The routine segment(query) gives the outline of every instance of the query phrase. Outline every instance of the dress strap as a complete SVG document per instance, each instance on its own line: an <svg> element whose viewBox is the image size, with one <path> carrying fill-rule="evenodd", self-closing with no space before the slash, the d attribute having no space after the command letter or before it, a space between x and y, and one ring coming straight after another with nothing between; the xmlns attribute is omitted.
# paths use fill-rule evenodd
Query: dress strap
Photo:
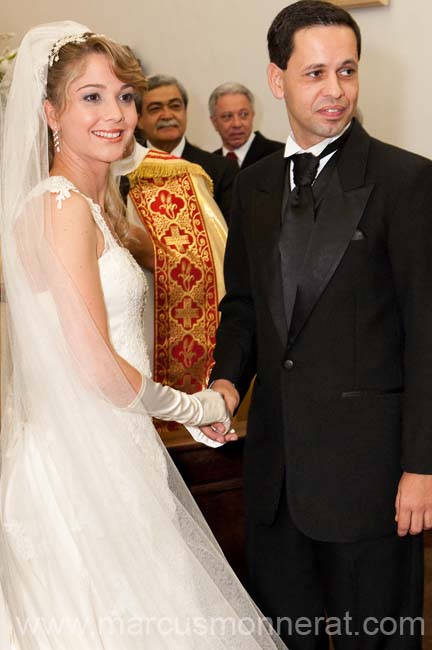
<svg viewBox="0 0 432 650"><path fill-rule="evenodd" d="M105 250L113 246L118 245L103 216L102 211L100 206L94 202L88 197L78 192L82 196L88 201L94 221L101 231L103 235L105 244Z"/></svg>
<svg viewBox="0 0 432 650"><path fill-rule="evenodd" d="M117 243L105 220L102 213L101 207L90 198L78 190L74 184L66 178L62 176L51 176L42 185L42 190L48 190L53 193L57 194L56 201L58 209L61 209L62 202L71 197L71 192L75 192L84 198L88 204L94 221L102 233L104 239L105 251Z"/></svg>

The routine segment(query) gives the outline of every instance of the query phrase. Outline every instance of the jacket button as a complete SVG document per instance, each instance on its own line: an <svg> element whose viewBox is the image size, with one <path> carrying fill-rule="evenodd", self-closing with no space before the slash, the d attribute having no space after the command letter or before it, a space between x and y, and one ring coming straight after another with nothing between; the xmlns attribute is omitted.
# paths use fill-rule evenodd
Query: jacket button
<svg viewBox="0 0 432 650"><path fill-rule="evenodd" d="M286 359L283 363L283 367L287 370L291 370L294 366L294 362L290 359Z"/></svg>

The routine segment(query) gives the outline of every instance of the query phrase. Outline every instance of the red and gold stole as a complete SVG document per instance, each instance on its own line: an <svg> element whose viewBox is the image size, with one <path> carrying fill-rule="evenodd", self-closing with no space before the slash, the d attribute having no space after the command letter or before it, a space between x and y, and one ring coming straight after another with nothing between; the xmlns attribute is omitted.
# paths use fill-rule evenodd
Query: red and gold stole
<svg viewBox="0 0 432 650"><path fill-rule="evenodd" d="M130 197L138 214L153 242L155 257L155 269L154 276L155 288L154 369L153 376L155 380L190 393L206 388L213 361L213 352L218 321L218 298L215 268L209 239L195 188L190 174L204 175L212 191L212 182L200 166L174 157L162 152L151 150L136 170L129 175L130 185Z"/></svg>

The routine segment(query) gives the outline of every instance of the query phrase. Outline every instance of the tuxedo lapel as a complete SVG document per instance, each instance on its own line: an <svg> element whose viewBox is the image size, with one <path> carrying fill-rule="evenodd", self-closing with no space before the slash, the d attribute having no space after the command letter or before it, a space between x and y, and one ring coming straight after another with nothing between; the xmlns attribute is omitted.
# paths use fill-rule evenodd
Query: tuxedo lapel
<svg viewBox="0 0 432 650"><path fill-rule="evenodd" d="M266 171L253 191L252 218L251 228L254 232L254 239L265 269L265 276L263 280L267 287L266 294L268 306L281 340L285 344L287 336L287 329L286 325L281 277L281 268L279 246L279 240L281 224L281 216L285 169L285 163L282 152L270 158Z"/></svg>
<svg viewBox="0 0 432 650"><path fill-rule="evenodd" d="M306 322L318 300L334 274L351 240L364 211L374 184L365 185L365 175L370 136L355 122L350 136L341 152L326 192L319 209L317 222L313 231L305 259L303 271L292 319L290 331L290 346L294 341Z"/></svg>

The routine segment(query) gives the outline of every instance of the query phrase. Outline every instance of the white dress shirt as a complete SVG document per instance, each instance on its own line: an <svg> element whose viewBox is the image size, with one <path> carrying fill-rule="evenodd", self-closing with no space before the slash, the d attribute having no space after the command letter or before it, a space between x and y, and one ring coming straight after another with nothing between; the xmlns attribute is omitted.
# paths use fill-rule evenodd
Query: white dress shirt
<svg viewBox="0 0 432 650"><path fill-rule="evenodd" d="M292 133L288 136L285 147L284 156L286 158L298 153L311 153L316 156L320 155L328 145L340 137L349 128L351 121L343 130L342 132L335 136L327 138L312 146L307 149L302 149L294 140ZM336 152L335 150L319 160L319 167L316 175L317 177L327 163ZM291 163L290 170L290 176L291 190L295 187L293 172L293 166Z"/></svg>
<svg viewBox="0 0 432 650"><path fill-rule="evenodd" d="M185 147L186 141L185 136L183 136L179 143L170 153L170 155L180 158L181 158ZM148 140L146 142L147 147L150 149L160 150L159 148L154 145Z"/></svg>

